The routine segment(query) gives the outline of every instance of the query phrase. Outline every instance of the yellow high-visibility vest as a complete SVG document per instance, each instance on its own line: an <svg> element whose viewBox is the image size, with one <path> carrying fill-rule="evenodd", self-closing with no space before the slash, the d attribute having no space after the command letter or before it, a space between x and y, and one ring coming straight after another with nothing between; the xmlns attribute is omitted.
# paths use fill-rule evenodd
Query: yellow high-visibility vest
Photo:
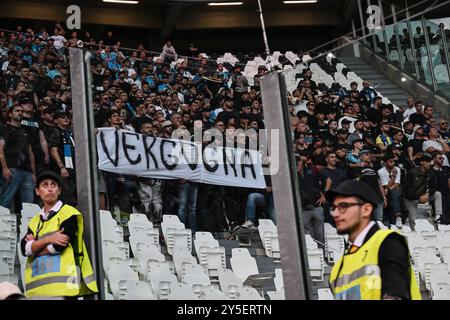
<svg viewBox="0 0 450 320"><path fill-rule="evenodd" d="M36 257L32 256L28 256L25 272L25 294L29 297L38 296L42 297L69 296L79 296L97 293L98 289L86 247L83 238L83 218L80 212L74 207L67 205L63 205L59 211L53 217L46 221L42 221L39 214L32 218L28 226L37 240L56 232L61 229L61 224L72 216L76 216L77 220L77 224L76 241L71 240L67 247L60 253Z"/></svg>
<svg viewBox="0 0 450 320"><path fill-rule="evenodd" d="M378 230L374 235L355 252L350 254L348 253L344 254L334 266L329 278L330 286L336 300L381 300L381 290L382 283L381 274L378 262L379 249L386 237L396 231L388 230ZM409 270L410 278L410 296L412 300L421 300L421 294L410 264ZM406 244L406 238L402 237Z"/></svg>

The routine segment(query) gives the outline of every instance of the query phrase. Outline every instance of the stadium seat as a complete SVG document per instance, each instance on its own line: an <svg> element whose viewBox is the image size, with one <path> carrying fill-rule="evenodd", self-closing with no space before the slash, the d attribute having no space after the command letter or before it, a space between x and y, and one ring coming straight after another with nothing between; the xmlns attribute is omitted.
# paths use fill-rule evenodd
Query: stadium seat
<svg viewBox="0 0 450 320"><path fill-rule="evenodd" d="M251 286L260 290L263 286L265 281L267 281L273 278L273 274L269 273L264 273L260 274L258 268L255 258L252 257L249 252L247 248L232 248L232 255L230 259L230 263L233 271L238 278L243 282L244 286L246 285Z"/></svg>
<svg viewBox="0 0 450 320"><path fill-rule="evenodd" d="M307 250L307 254L308 258L310 275L311 275L313 281L323 281L324 273L324 267L325 267L323 251L320 249L315 249L313 250Z"/></svg>
<svg viewBox="0 0 450 320"><path fill-rule="evenodd" d="M185 247L190 253L192 250L192 235L190 229L185 229L184 224L180 222L177 216L173 215L164 215L163 220L161 225L165 241L166 241L167 249L168 252L171 256L173 253L173 248L176 246L181 247Z"/></svg>
<svg viewBox="0 0 450 320"><path fill-rule="evenodd" d="M118 294L118 300L156 300L156 296L153 293L151 287L148 283L140 281L122 280L118 283L119 296Z"/></svg>
<svg viewBox="0 0 450 320"><path fill-rule="evenodd" d="M147 279L147 277L149 271L149 264L152 262L162 262L167 261L165 257L158 249L158 248L151 244L142 243L138 243L136 247L135 260L137 261L139 274L141 274L143 279Z"/></svg>
<svg viewBox="0 0 450 320"><path fill-rule="evenodd" d="M258 228L260 237L262 241L267 256L272 258L279 259L280 257L280 251L278 237L277 229L275 225L272 220L268 219L259 219L259 224Z"/></svg>
<svg viewBox="0 0 450 320"><path fill-rule="evenodd" d="M183 274L183 267L186 265L197 265L197 260L193 257L191 253L183 248L175 247L172 255L174 266L175 273L177 274L180 281L181 281Z"/></svg>
<svg viewBox="0 0 450 320"><path fill-rule="evenodd" d="M130 215L130 219L128 223L129 227L130 225L139 227L143 229L153 229L153 224L147 219L146 215L138 213L131 213Z"/></svg>
<svg viewBox="0 0 450 320"><path fill-rule="evenodd" d="M437 284L433 291L432 301L433 300L450 300L450 284L443 284L439 283L441 284Z"/></svg>
<svg viewBox="0 0 450 320"><path fill-rule="evenodd" d="M107 274L108 279L112 294L114 295L115 299L119 299L119 283L122 281L132 281L137 282L139 281L138 274L132 270L130 266L128 261L119 259L111 259L109 262L109 266Z"/></svg>
<svg viewBox="0 0 450 320"><path fill-rule="evenodd" d="M214 277L218 276L219 270L226 268L225 249L224 247L220 247L218 241L213 238L211 233L207 232L197 232L194 244L198 260L200 265L204 266L208 271L210 277Z"/></svg>
<svg viewBox="0 0 450 320"><path fill-rule="evenodd" d="M334 300L333 294L329 288L322 288L318 289L318 300Z"/></svg>
<svg viewBox="0 0 450 320"><path fill-rule="evenodd" d="M205 300L230 300L230 298L226 296L223 292L211 286L209 286L203 289L203 295Z"/></svg>
<svg viewBox="0 0 450 320"><path fill-rule="evenodd" d="M432 293L434 288L437 284L441 283L445 283L450 284L450 276L449 272L448 265L444 263L433 264L425 263L425 285L426 289Z"/></svg>
<svg viewBox="0 0 450 320"><path fill-rule="evenodd" d="M267 294L270 300L286 300L285 294L283 289L283 291L268 291Z"/></svg>
<svg viewBox="0 0 450 320"><path fill-rule="evenodd" d="M332 235L326 234L325 239L325 254L329 263L335 263L343 254L345 250L345 242L343 237L336 234L337 235Z"/></svg>
<svg viewBox="0 0 450 320"><path fill-rule="evenodd" d="M171 287L171 291L169 297L168 295L168 300L200 300L199 296L193 292L192 287L192 285L183 283L173 283Z"/></svg>
<svg viewBox="0 0 450 320"><path fill-rule="evenodd" d="M415 229L417 232L426 231L435 231L435 229L433 225L429 223L429 221L425 219L416 219L415 222L416 222Z"/></svg>
<svg viewBox="0 0 450 320"><path fill-rule="evenodd" d="M173 285L178 283L176 276L170 271L169 261L161 262L150 261L148 265L148 271L147 278L150 282L154 293L161 300L168 299Z"/></svg>
<svg viewBox="0 0 450 320"><path fill-rule="evenodd" d="M221 290L227 297L234 300L234 299L238 299L238 289L244 286L242 282L231 270L227 269L221 269L218 273L218 277Z"/></svg>

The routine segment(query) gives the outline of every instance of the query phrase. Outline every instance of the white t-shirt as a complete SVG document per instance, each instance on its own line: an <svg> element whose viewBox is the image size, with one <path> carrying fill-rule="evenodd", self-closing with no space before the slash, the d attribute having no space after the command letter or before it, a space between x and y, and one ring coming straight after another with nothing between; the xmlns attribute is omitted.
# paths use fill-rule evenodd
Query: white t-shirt
<svg viewBox="0 0 450 320"><path fill-rule="evenodd" d="M61 36L62 35L59 35L55 36L51 36L50 39L54 39L54 47L58 50L64 47L64 42L66 41L65 37Z"/></svg>
<svg viewBox="0 0 450 320"><path fill-rule="evenodd" d="M443 151L443 149L442 145L438 141L432 140L428 140L423 143L423 147L422 148L425 154L431 156L431 154L427 153L426 150L431 147L432 147L437 150L442 151ZM443 155L444 159L443 166L450 166L448 159L446 155Z"/></svg>
<svg viewBox="0 0 450 320"><path fill-rule="evenodd" d="M391 174L387 171L386 167L382 167L382 168L378 170L378 175L381 181L382 186L385 186L389 184ZM396 184L400 184L401 174L401 172L399 168L397 167L394 168L397 170L397 174L394 181Z"/></svg>
<svg viewBox="0 0 450 320"><path fill-rule="evenodd" d="M408 119L409 121L409 117L413 114L416 113L416 108L414 107L412 108L408 108L404 111L403 115L403 119Z"/></svg>

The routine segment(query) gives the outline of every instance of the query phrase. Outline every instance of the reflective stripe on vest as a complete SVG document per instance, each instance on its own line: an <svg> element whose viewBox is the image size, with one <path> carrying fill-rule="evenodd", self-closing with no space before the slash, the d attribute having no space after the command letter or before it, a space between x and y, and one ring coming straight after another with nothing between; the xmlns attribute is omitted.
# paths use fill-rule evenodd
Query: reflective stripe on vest
<svg viewBox="0 0 450 320"><path fill-rule="evenodd" d="M331 272L329 280L330 286L336 299L353 300L377 300L381 299L382 290L382 282L380 269L378 263L378 257L380 246L387 237L395 231L390 230L378 230L370 239L359 248L359 250L353 253L346 252L334 266ZM410 298L414 300L420 300L422 297L410 264L409 270L410 280ZM405 237L400 235L405 242L407 246Z"/></svg>
<svg viewBox="0 0 450 320"><path fill-rule="evenodd" d="M82 238L83 232L83 221L81 213L76 209L68 205L64 205L50 220L42 222L37 214L29 223L29 227L36 239L41 239L46 236L59 230L62 223L73 216L77 217L77 228L76 239L72 239L66 248L60 254L37 257L32 256L28 257L25 273L25 287L27 296L73 296L91 294L98 292L97 286L85 244Z"/></svg>
<svg viewBox="0 0 450 320"><path fill-rule="evenodd" d="M72 277L74 276L57 276L53 277L48 277L38 280L32 282L27 284L26 287L27 290L31 290L41 286L57 283L66 283L74 278Z"/></svg>
<svg viewBox="0 0 450 320"><path fill-rule="evenodd" d="M381 274L380 270L378 266L379 265L365 265L359 269L349 274L344 275L338 278L336 282L336 287L340 287L348 284L356 280L365 276L380 276Z"/></svg>

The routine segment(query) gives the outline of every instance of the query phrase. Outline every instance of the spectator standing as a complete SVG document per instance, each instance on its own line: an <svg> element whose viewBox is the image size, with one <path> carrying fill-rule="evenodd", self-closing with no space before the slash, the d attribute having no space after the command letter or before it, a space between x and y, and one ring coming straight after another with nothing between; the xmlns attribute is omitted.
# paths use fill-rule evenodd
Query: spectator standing
<svg viewBox="0 0 450 320"><path fill-rule="evenodd" d="M21 202L33 203L33 189L35 177L35 166L34 155L32 151L30 138L21 124L22 119L23 109L21 105L14 105L9 109L8 114L9 120L7 124L0 127L0 162L2 169L0 205L9 209L17 192L19 191Z"/></svg>
<svg viewBox="0 0 450 320"><path fill-rule="evenodd" d="M445 224L450 224L450 168L443 165L444 159L442 153L435 153L433 157L433 170L431 180L432 189L433 189L440 193L442 197L442 209L443 217L437 217L436 221Z"/></svg>

